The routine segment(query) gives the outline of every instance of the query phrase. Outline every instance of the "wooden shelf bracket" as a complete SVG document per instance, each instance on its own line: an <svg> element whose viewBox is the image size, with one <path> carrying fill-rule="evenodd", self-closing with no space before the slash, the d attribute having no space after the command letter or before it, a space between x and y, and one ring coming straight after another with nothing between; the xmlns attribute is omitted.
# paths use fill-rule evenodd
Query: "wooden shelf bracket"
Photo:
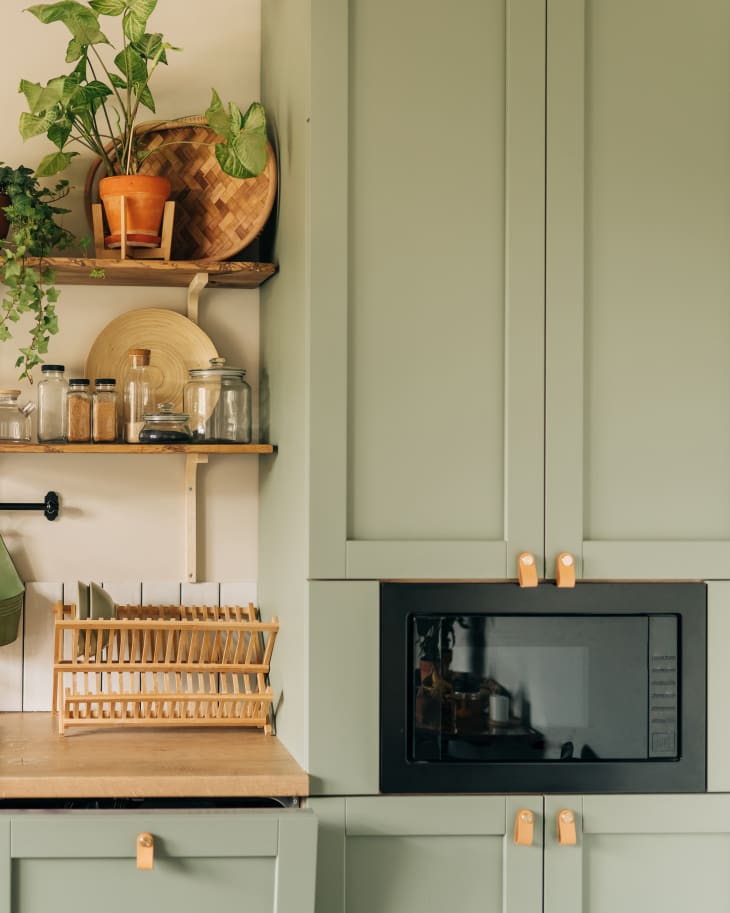
<svg viewBox="0 0 730 913"><path fill-rule="evenodd" d="M197 582L198 578L197 521L197 472L199 464L208 462L208 454L194 453L187 453L185 463L185 535L186 539L185 550L185 575L187 582Z"/></svg>
<svg viewBox="0 0 730 913"><path fill-rule="evenodd" d="M200 293L206 286L209 280L209 276L207 272L199 272L194 275L189 284L187 295L187 317L197 325L199 322L199 299Z"/></svg>

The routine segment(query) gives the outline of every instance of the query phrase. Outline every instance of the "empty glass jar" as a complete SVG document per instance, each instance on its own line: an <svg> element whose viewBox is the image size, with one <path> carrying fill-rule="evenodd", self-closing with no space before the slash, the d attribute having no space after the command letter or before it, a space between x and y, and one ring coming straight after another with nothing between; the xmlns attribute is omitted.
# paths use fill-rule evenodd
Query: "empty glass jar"
<svg viewBox="0 0 730 913"><path fill-rule="evenodd" d="M187 414L174 412L174 407L172 403L159 403L157 413L148 413L144 415L144 424L139 434L139 443L186 443L191 441L191 432Z"/></svg>
<svg viewBox="0 0 730 913"><path fill-rule="evenodd" d="M31 442L31 414L35 408L35 403L27 403L22 407L18 405L19 390L0 390L0 440L10 442Z"/></svg>
<svg viewBox="0 0 730 913"><path fill-rule="evenodd" d="M245 378L246 370L226 365L224 358L212 358L208 368L189 369L190 379L184 387L184 410L189 414L193 440L224 443L250 443L252 439L251 389Z"/></svg>

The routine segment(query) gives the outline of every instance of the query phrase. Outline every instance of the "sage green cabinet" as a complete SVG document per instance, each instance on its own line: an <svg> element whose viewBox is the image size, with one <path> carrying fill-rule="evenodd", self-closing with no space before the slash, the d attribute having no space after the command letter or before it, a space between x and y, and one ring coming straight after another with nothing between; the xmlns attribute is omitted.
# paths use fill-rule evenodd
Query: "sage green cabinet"
<svg viewBox="0 0 730 913"><path fill-rule="evenodd" d="M549 0L547 24L547 174L546 555L549 570L562 549L577 555L583 577L726 578L730 575L730 289L730 108L726 105L730 59L730 3L719 0Z"/></svg>
<svg viewBox="0 0 730 913"><path fill-rule="evenodd" d="M264 12L264 93L278 130L288 195L280 211L280 258L290 274L275 277L263 287L264 364L271 379L271 429L283 452L262 485L263 542L269 525L286 523L286 503L307 512L305 565L308 578L512 578L522 549L535 552L541 576L553 577L558 552L574 553L582 577L725 578L730 574L730 257L730 110L727 105L730 4L718 0L460 0L448 10L431 0L278 0ZM281 461L286 442L295 448L291 466Z"/></svg>
<svg viewBox="0 0 730 913"><path fill-rule="evenodd" d="M0 913L97 913L101 909L113 913L157 913L162 910L173 910L177 913L198 913L202 910L245 911L249 913L300 913L313 910L317 824L313 812L302 810L258 810L254 812L110 812L10 813L0 815ZM137 869L136 857L139 834L150 833L154 841L154 863L152 871Z"/></svg>
<svg viewBox="0 0 730 913"><path fill-rule="evenodd" d="M451 909L466 913L536 913L541 907L542 885L542 800L538 797L393 797L308 800L320 821L320 849L317 879L317 913L441 913ZM535 821L533 846L515 846L513 841L514 817L522 809L532 810Z"/></svg>
<svg viewBox="0 0 730 913"><path fill-rule="evenodd" d="M445 909L484 913L638 913L657 910L674 913L700 908L711 913L725 913L730 907L730 881L727 877L727 857L730 850L730 795L677 796L601 796L383 797L309 800L320 821L320 845L317 879L317 913L362 913L375 909L384 913L440 913ZM534 815L534 843L530 846L517 846L514 841L515 816L525 809ZM557 826L558 813L570 811L575 824L575 844L559 842Z"/></svg>

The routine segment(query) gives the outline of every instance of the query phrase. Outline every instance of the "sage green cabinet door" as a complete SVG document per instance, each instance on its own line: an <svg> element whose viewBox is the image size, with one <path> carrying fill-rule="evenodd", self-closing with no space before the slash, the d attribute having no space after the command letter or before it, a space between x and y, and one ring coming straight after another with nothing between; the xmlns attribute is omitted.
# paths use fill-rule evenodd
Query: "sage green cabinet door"
<svg viewBox="0 0 730 913"><path fill-rule="evenodd" d="M545 797L545 913L646 913L651 910L666 913L686 913L690 910L701 910L705 913L726 913L730 908L730 882L727 862L730 857L730 796L720 795L679 796L611 796ZM557 816L562 808L573 810L577 824L577 844L572 846L559 845L557 835Z"/></svg>
<svg viewBox="0 0 730 913"><path fill-rule="evenodd" d="M543 537L544 154L545 0L458 0L447 7L433 0L312 0L312 96L308 371L310 547L310 578L467 577L516 577L516 555L525 548L541 556ZM268 297L275 311L276 288Z"/></svg>
<svg viewBox="0 0 730 913"><path fill-rule="evenodd" d="M169 910L178 913L198 913L202 910L245 911L249 913L299 913L313 910L316 845L316 821L311 812L299 811L170 813L72 812L53 814L18 814L0 817L0 851L3 847L3 835L9 834L9 872L0 889L0 913L98 913L99 909L112 913L158 913ZM137 840L144 831L154 838L154 865L151 871L136 868Z"/></svg>
<svg viewBox="0 0 730 913"><path fill-rule="evenodd" d="M546 559L552 576L556 554L565 549L577 556L584 577L726 578L730 567L730 210L730 108L727 103L730 62L730 3L724 0L550 0L548 20L547 239L546 305L547 331Z"/></svg>
<svg viewBox="0 0 730 913"><path fill-rule="evenodd" d="M309 800L320 822L320 851L317 880L317 913L442 913L446 910L457 910L461 913L538 913L542 903L542 800L538 797L383 797ZM530 846L514 845L514 820L519 810L529 809L534 816L534 843Z"/></svg>

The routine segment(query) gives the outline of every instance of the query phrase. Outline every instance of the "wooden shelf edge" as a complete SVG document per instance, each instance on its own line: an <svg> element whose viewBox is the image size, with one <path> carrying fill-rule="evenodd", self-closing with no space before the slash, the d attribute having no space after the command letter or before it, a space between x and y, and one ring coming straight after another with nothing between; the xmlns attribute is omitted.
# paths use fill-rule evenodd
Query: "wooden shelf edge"
<svg viewBox="0 0 730 913"><path fill-rule="evenodd" d="M276 264L247 261L226 261L204 260L187 261L121 260L63 257L52 257L44 259L44 264L55 272L56 285L117 286L152 286L187 287L198 273L207 273L209 287L234 288L257 288L277 271ZM103 271L103 278L93 278L91 274L93 270ZM37 260L31 262L37 264Z"/></svg>
<svg viewBox="0 0 730 913"><path fill-rule="evenodd" d="M1 442L0 453L38 454L43 453L112 454L167 454L171 453L190 454L269 454L276 452L276 445L268 444L128 444L121 443L103 444L82 443L78 444L38 444Z"/></svg>

